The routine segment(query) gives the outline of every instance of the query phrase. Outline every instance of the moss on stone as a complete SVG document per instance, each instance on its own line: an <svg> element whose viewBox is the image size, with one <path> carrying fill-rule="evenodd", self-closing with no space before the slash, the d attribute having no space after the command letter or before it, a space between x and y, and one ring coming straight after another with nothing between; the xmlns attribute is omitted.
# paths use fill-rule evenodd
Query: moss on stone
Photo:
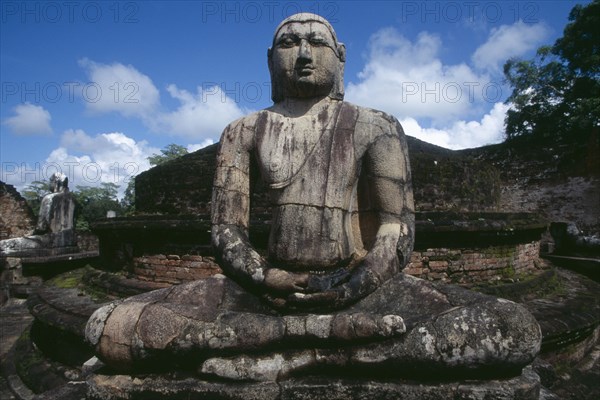
<svg viewBox="0 0 600 400"><path fill-rule="evenodd" d="M85 273L85 268L81 268L76 270L66 272L50 279L45 283L48 285L66 289L75 288L79 287L81 285L84 273Z"/></svg>
<svg viewBox="0 0 600 400"><path fill-rule="evenodd" d="M545 286L539 288L536 294L541 298L545 298L554 296L558 295L559 296L563 296L567 294L567 290L565 285L563 281L558 277L555 273L547 282Z"/></svg>
<svg viewBox="0 0 600 400"><path fill-rule="evenodd" d="M63 273L54 277L46 282L46 285L53 286L64 289L79 289L81 293L89 296L93 300L97 302L103 302L113 300L113 297L108 293L106 289L97 287L93 285L89 285L86 283L85 276L94 269L90 265L86 265L85 267ZM118 275L125 274L121 270Z"/></svg>
<svg viewBox="0 0 600 400"><path fill-rule="evenodd" d="M506 268L501 269L499 273L502 278L505 279L514 279L516 272L514 266L511 264L510 264L505 267Z"/></svg>

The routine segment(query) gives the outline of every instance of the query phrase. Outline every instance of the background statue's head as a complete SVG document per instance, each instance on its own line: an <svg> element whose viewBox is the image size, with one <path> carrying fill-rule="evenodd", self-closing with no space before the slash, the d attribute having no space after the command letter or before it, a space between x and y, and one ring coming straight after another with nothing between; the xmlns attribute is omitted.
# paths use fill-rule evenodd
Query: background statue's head
<svg viewBox="0 0 600 400"><path fill-rule="evenodd" d="M306 98L324 96L328 96L335 99L342 100L344 95L343 76L345 57L345 46L337 41L337 37L330 23L319 15L308 13L300 13L291 16L282 21L276 29L273 39L272 47L268 51L268 61L271 78L272 100L276 103L288 97L297 98Z"/></svg>
<svg viewBox="0 0 600 400"><path fill-rule="evenodd" d="M49 180L50 189L52 193L67 192L68 190L68 177L62 173L58 172L52 174Z"/></svg>

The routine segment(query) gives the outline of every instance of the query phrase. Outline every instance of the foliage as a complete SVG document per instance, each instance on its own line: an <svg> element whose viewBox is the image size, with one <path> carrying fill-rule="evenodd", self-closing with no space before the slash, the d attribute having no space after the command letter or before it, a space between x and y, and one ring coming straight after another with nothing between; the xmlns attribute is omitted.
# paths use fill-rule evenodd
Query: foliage
<svg viewBox="0 0 600 400"><path fill-rule="evenodd" d="M584 76L599 78L600 70L600 31L597 26L600 21L600 1L595 0L586 6L576 5L570 12L569 19L570 23L566 26L563 33L563 37L558 39L554 46L554 53L567 61L570 69Z"/></svg>
<svg viewBox="0 0 600 400"><path fill-rule="evenodd" d="M573 8L569 16L570 23L565 27L562 38L558 39L553 46L544 46L539 48L534 59L530 60L509 59L504 66L504 74L513 91L506 103L513 103L513 108L507 112L506 122L506 137L512 139L520 136L541 137L555 137L572 140L589 133L593 127L600 126L600 30L596 28L600 23L600 0L595 0L586 6L578 5Z"/></svg>
<svg viewBox="0 0 600 400"><path fill-rule="evenodd" d="M147 158L151 166L157 166L180 157L188 153L187 147L175 144L170 144L161 150L161 154L154 154ZM126 188L123 199L120 202L121 209L124 215L131 215L135 213L135 177L131 177Z"/></svg>
<svg viewBox="0 0 600 400"><path fill-rule="evenodd" d="M161 150L161 154L154 154L148 158L150 165L154 166L162 164L166 162L182 156L189 153L188 152L187 148L183 146L175 144L168 144L165 148Z"/></svg>
<svg viewBox="0 0 600 400"><path fill-rule="evenodd" d="M124 215L130 215L134 214L135 210L135 177L131 177L125 190L124 195L120 202L120 205Z"/></svg>
<svg viewBox="0 0 600 400"><path fill-rule="evenodd" d="M42 198L47 194L50 193L50 187L49 182L39 181L34 181L26 187L22 194L25 199L32 210L36 218L38 217Z"/></svg>
<svg viewBox="0 0 600 400"><path fill-rule="evenodd" d="M117 197L119 186L113 183L101 183L100 187L78 186L72 192L76 201L75 224L77 230L89 230L91 222L106 217L107 211L113 210L119 215L132 215L135 211L135 177L131 177L127 185L123 198L119 201ZM26 187L22 194L37 218L42 198L50 192L49 182L41 181L34 181ZM161 154L154 154L148 158L151 165L156 166L179 157L188 153L187 149L182 145L170 144L161 150Z"/></svg>
<svg viewBox="0 0 600 400"><path fill-rule="evenodd" d="M106 217L107 211L111 210L116 212L117 214L121 214L121 206L118 200L117 195L119 186L113 183L102 182L100 187L80 186L76 186L76 191L73 192L77 204L76 213L76 228L83 230L89 229L90 222Z"/></svg>

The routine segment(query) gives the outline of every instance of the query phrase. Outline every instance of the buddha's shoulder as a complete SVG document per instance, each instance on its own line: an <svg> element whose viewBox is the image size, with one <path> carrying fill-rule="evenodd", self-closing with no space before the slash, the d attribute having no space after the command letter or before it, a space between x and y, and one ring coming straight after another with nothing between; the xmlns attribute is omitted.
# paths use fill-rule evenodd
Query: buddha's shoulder
<svg viewBox="0 0 600 400"><path fill-rule="evenodd" d="M367 107L359 106L348 102L344 102L346 106L350 107L356 110L357 118L357 123L366 123L383 126L387 126L391 124L396 124L397 120L394 116L382 111Z"/></svg>
<svg viewBox="0 0 600 400"><path fill-rule="evenodd" d="M227 131L255 130L257 123L261 118L261 116L264 116L267 111L265 110L261 110L244 116L239 118L228 124L228 126L224 129Z"/></svg>
<svg viewBox="0 0 600 400"><path fill-rule="evenodd" d="M369 133L376 136L379 134L402 134L403 132L400 124L395 117L385 112L371 108L360 106L345 102L346 106L354 109L356 114L356 133Z"/></svg>

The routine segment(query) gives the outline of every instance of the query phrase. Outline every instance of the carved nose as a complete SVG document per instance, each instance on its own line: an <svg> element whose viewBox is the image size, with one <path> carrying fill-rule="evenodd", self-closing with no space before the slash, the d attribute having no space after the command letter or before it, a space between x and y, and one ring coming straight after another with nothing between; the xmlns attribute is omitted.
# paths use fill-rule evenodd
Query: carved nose
<svg viewBox="0 0 600 400"><path fill-rule="evenodd" d="M309 43L305 40L301 40L299 48L299 55L298 53L299 58L309 60L313 59L312 58L311 49Z"/></svg>

